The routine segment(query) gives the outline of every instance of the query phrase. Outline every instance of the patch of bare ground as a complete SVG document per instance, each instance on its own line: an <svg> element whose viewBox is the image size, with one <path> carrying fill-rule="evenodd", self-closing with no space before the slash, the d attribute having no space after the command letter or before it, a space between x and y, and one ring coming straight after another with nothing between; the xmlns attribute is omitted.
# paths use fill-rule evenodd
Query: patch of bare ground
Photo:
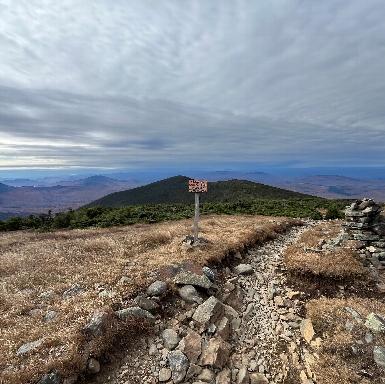
<svg viewBox="0 0 385 384"><path fill-rule="evenodd" d="M242 250L250 245L264 242L287 230L289 226L301 224L299 220L258 216L210 216L201 217L200 235L208 241L205 246L191 249L183 246L182 240L194 230L192 221L188 220L150 225L140 224L128 227L119 227L103 229L93 229L40 233L25 231L0 234L0 383L36 383L44 373L57 369L64 378L74 372L79 373L84 365L82 351L86 337L79 332L88 322L97 307L109 312L130 306L135 295L146 288L152 282L155 271L169 264L192 261L202 266L219 263L233 252ZM113 320L105 336L96 337L90 345L89 356L100 356L132 333L144 331L146 325ZM24 354L15 355L20 345L40 339L44 340L39 346ZM63 296L75 283L80 290L75 294ZM99 295L100 287L114 293L109 297ZM45 316L52 311L58 312L52 321L45 321ZM122 276L130 278L131 282L120 283Z"/></svg>
<svg viewBox="0 0 385 384"><path fill-rule="evenodd" d="M384 293L379 293L376 288L374 279L362 262L357 251L343 247L328 251L321 251L319 245L328 240L336 237L342 229L341 221L322 222L311 230L304 233L296 243L287 248L285 255L285 261L288 273L288 282L293 288L306 292L306 303L303 308L303 316L311 319L315 333L313 340L318 337L322 340L319 346L306 346L316 357L315 361L311 368L315 375L317 384L333 384L337 383L346 384L357 383L364 384L385 382L384 371L374 362L373 353L374 345L385 346L385 335L380 333L373 333L364 326L367 314L374 312L385 317ZM358 313L361 320L357 321L346 308L352 308Z"/></svg>

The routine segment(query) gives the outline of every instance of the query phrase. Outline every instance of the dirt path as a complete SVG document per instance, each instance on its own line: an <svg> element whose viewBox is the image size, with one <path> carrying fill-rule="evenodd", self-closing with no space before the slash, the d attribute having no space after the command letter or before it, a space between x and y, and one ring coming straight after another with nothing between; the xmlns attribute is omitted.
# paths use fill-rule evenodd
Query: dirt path
<svg viewBox="0 0 385 384"><path fill-rule="evenodd" d="M309 221L304 226L295 228L274 240L248 250L247 254L235 258L233 265L244 263L252 266L254 273L248 276L236 275L230 267L217 271L219 291L216 295L221 300L227 292L237 290L231 305L238 313L238 319L232 322L232 331L228 341L231 346L231 354L225 367L221 369L209 367L198 367L194 375L184 379L183 383L231 383L235 382L250 383L248 377L260 378L260 383L299 383L307 378L311 379L311 372L307 362L312 356L305 358L309 353L304 342L299 328L302 320L304 298L287 286L283 261L283 255L285 248L297 240L300 235L311 228L314 223ZM77 383L97 384L104 383L120 384L174 382L170 379L164 380L163 374L168 370L167 349L161 332L165 329L175 329L180 339L195 328L191 319L197 304L188 305L175 296L163 304L163 318L158 317L152 334L140 336L121 346L107 357L98 374L87 376L86 380ZM203 334L202 341L209 343L210 335ZM293 366L293 355L297 362L297 367ZM225 371L229 374L220 376L220 371ZM223 382L220 377L225 377Z"/></svg>

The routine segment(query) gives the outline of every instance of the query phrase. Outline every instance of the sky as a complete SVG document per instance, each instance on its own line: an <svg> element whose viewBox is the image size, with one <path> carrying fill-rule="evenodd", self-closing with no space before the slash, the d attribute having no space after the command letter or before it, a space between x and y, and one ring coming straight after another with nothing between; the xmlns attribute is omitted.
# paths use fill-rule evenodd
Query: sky
<svg viewBox="0 0 385 384"><path fill-rule="evenodd" d="M385 165L385 2L381 0L139 0L0 0L0 176L17 172L99 170L109 171L165 168L212 169L247 169L257 171L263 166L290 167L376 167Z"/></svg>

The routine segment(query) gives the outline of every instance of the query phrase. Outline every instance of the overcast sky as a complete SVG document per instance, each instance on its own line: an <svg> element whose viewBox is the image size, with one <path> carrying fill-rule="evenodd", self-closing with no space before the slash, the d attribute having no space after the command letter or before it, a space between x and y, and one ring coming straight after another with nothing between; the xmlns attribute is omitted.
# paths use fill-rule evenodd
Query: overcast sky
<svg viewBox="0 0 385 384"><path fill-rule="evenodd" d="M0 171L23 169L103 169L107 170L146 168L230 169L253 168L256 172L261 164L301 167L314 166L384 166L385 159L385 0L155 0L0 0Z"/></svg>

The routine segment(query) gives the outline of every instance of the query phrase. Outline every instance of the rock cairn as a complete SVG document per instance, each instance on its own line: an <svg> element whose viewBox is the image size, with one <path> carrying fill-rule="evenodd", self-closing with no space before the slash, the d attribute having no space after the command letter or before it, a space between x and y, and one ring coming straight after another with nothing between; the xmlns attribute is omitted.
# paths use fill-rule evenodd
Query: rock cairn
<svg viewBox="0 0 385 384"><path fill-rule="evenodd" d="M365 198L361 200L357 200L350 206L346 207L345 214L346 219L345 230L345 237L347 242L354 248L359 250L372 265L377 270L385 269L385 217L381 215L382 208L372 199Z"/></svg>

